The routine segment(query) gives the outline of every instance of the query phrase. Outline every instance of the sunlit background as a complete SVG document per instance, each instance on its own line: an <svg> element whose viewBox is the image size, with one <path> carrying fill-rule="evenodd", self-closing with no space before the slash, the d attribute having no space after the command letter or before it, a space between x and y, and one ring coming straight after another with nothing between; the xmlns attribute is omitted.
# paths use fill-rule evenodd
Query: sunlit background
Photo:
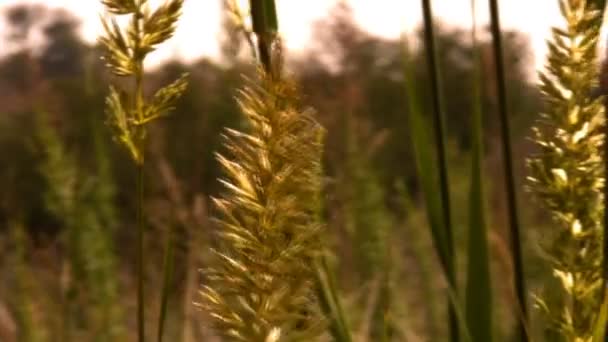
<svg viewBox="0 0 608 342"><path fill-rule="evenodd" d="M180 26L173 40L158 50L151 58L151 65L170 58L179 58L187 61L191 61L202 56L218 57L219 51L218 38L221 33L221 0L186 0ZM552 26L559 25L559 10L556 1L548 0L499 0L503 24L506 29L514 29L525 33L531 41L534 51L533 66L542 66L542 58L546 51L545 42ZM417 1L382 0L348 0L354 11L354 15L358 23L369 32L386 38L398 38L403 32L408 32L421 23L421 9ZM291 53L303 52L311 43L311 32L315 22L325 17L338 0L310 0L304 1L278 0L278 8L282 35ZM83 21L79 30L86 41L93 42L100 35L101 25L98 19L102 9L100 1L92 0L5 0L0 2L0 10L16 4L43 4L52 8L60 8L68 10ZM470 27L472 21L471 17L470 0L435 0L433 4L436 17L450 26ZM488 19L487 1L477 1L477 7L479 26L487 25ZM32 34L32 44L36 44L37 34ZM162 0L150 0L151 5L158 3ZM3 48L0 54L7 52ZM247 1L241 1L246 5Z"/></svg>

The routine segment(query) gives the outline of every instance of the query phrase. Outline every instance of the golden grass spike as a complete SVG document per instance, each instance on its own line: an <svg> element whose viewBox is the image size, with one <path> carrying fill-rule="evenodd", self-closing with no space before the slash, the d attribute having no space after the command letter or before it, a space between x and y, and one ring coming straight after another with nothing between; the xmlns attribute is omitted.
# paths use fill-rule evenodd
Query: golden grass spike
<svg viewBox="0 0 608 342"><path fill-rule="evenodd" d="M320 164L323 130L308 111L300 107L298 100L298 90L290 80L270 78L261 69L256 80L247 80L247 84L240 92L238 102L250 129L247 133L227 131L225 143L228 155L218 157L227 175L222 181L226 191L216 200L219 250L210 268L204 270L205 277L201 300L218 333L228 339L260 342L301 338L314 338L320 329L318 307L313 286L314 278L313 259L320 251L320 226L316 217L316 209L320 187Z"/></svg>
<svg viewBox="0 0 608 342"><path fill-rule="evenodd" d="M538 126L533 131L533 137L540 151L528 161L530 173L529 184L531 189L552 214L555 224L543 245L557 282L562 286L557 290L560 300L555 300L555 296L539 295L538 306L546 312L554 330L570 341L591 341L595 322L601 301L602 219L603 208L602 201L603 174L601 126L604 122L604 111L601 98L592 98L592 94L597 82L599 69L597 51L601 20L601 13L588 5L586 1L564 0L559 3L566 25L566 30L553 30L552 39L549 43L547 70L540 74L540 87L547 105Z"/></svg>

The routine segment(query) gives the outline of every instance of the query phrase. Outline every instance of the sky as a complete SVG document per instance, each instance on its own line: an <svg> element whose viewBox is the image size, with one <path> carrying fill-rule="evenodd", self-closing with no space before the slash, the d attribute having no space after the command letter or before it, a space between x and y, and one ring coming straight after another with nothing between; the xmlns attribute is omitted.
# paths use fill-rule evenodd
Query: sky
<svg viewBox="0 0 608 342"><path fill-rule="evenodd" d="M174 37L150 56L149 64L156 64L168 58L177 58L188 61L204 56L214 57L218 55L219 49L221 0L185 0L183 14L177 31ZM543 58L546 51L545 42L552 26L559 26L561 22L557 0L499 0L503 29L516 29L529 35L534 52L532 61L537 69L543 65ZM411 32L421 21L420 0L347 0L353 7L356 19L362 27L376 35L392 38L397 38L405 32ZM324 17L338 0L277 0L281 32L289 52L295 54L304 50L309 42L314 22ZM0 0L0 12L11 5L27 3L41 3L53 8L63 8L71 11L82 20L81 32L86 41L93 42L101 33L99 14L104 12L100 0ZM471 0L432 0L435 16L454 26L471 27ZM482 26L488 23L488 9L486 0L477 0L478 26ZM149 0L154 7L164 0ZM0 21L0 34L4 25Z"/></svg>

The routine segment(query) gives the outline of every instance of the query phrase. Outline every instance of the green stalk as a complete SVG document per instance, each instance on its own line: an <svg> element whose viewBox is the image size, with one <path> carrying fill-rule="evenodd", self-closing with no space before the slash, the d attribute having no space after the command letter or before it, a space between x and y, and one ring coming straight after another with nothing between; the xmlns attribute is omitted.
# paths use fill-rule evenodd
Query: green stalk
<svg viewBox="0 0 608 342"><path fill-rule="evenodd" d="M136 162L136 168L137 214L136 222L137 226L137 254L136 258L137 280L137 315L138 337L138 342L145 342L145 320L144 297L144 240L144 202L145 194L144 187L145 175L144 171L145 161L145 134L141 126L136 131L136 138L137 148L140 153L140 160ZM138 56L134 56L137 58L135 80L135 111L136 115L140 121L144 120L144 107L143 86L143 60ZM141 6L139 6L135 16L136 23L135 28L136 32L135 45L135 54L141 50L141 42L140 38L141 34L141 26L139 22L143 17L141 10Z"/></svg>
<svg viewBox="0 0 608 342"><path fill-rule="evenodd" d="M145 315L143 303L144 299L144 269L143 265L144 255L144 215L143 211L144 191L144 165L143 164L137 164L136 169L137 174L136 177L137 204L136 202L137 210L136 216L137 224L137 248L136 255L137 283L137 315L138 337L138 341L143 342L145 341L145 324L144 319Z"/></svg>
<svg viewBox="0 0 608 342"><path fill-rule="evenodd" d="M352 342L352 338L350 332L344 312L336 290L337 288L334 276L328 263L326 255L321 255L316 261L317 284L316 284L319 301L322 310L329 319L329 330L335 342Z"/></svg>
<svg viewBox="0 0 608 342"><path fill-rule="evenodd" d="M278 31L278 21L275 0L250 0L250 5L252 20L253 31L256 35L258 39L258 55L261 63L267 73L270 73L272 69L271 52L271 47L274 37Z"/></svg>
<svg viewBox="0 0 608 342"><path fill-rule="evenodd" d="M434 34L433 16L430 0L422 0L422 5L424 21L424 35L428 69L431 82L431 91L433 110L435 139L436 141L436 151L438 162L441 203L446 240L447 256L447 267L446 274L449 285L452 289L456 290L457 286L456 282L455 257L453 244L453 240L450 198L446 151L444 114L443 101L441 91L439 64L437 59L436 44ZM449 303L449 324L451 341L455 342L459 341L459 331L456 316L455 309L451 303Z"/></svg>
<svg viewBox="0 0 608 342"><path fill-rule="evenodd" d="M508 116L506 84L499 11L497 0L489 0L491 20L491 27L492 41L494 53L494 63L496 75L499 118L501 123L501 139L504 162L505 184L507 196L510 230L510 242L512 261L514 269L514 277L517 300L517 308L520 318L517 329L520 341L525 342L530 340L526 328L528 325L528 313L526 303L526 292L524 276L519 219L513 161L510 127Z"/></svg>
<svg viewBox="0 0 608 342"><path fill-rule="evenodd" d="M480 70L481 60L476 31L477 27L476 22L475 0L471 0L471 10L473 20L471 33L473 52L473 81L472 85L473 107L471 120L472 134L471 186L470 184L468 263L466 293L466 316L468 328L474 341L481 341L488 342L492 341L492 297L488 239L484 210L483 163L483 131L481 101L481 74Z"/></svg>

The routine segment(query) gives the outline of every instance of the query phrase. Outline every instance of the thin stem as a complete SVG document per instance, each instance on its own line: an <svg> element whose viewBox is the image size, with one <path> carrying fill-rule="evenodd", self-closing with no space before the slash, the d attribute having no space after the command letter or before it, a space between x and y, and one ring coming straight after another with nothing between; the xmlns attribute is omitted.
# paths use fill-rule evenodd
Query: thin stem
<svg viewBox="0 0 608 342"><path fill-rule="evenodd" d="M144 294L144 270L143 266L144 254L144 217L143 212L144 190L144 166L142 162L141 164L137 164L137 234L137 254L136 258L137 276L137 310L138 332L138 341L142 342L145 341L144 308L143 304Z"/></svg>
<svg viewBox="0 0 608 342"><path fill-rule="evenodd" d="M422 4L424 20L424 31L425 45L427 53L428 67L431 83L432 99L436 145L436 152L438 160L443 220L445 225L445 234L447 241L447 250L448 258L446 266L446 274L449 285L454 291L456 289L455 268L455 258L453 242L449 182L447 168L447 156L445 144L445 130L443 100L442 101L439 73L439 64L437 60L437 55L434 36L433 17L430 0L422 0ZM455 342L459 341L459 332L458 323L454 306L452 302L448 300L449 310L449 325L451 341Z"/></svg>
<svg viewBox="0 0 608 342"><path fill-rule="evenodd" d="M137 312L138 342L145 342L145 321L144 298L144 226L144 168L145 130L144 126L137 128L136 139L137 149L139 153L139 160L136 161L137 212L137 248L136 264L137 274ZM134 57L136 61L135 80L135 114L138 120L142 121L144 117L143 76L144 72L143 65L143 56L141 56L141 22L143 18L142 5L140 0L135 16L135 20Z"/></svg>
<svg viewBox="0 0 608 342"><path fill-rule="evenodd" d="M492 39L494 54L494 64L496 71L497 90L499 119L501 123L501 138L504 162L505 183L507 196L510 227L510 235L511 253L515 276L514 278L518 305L518 310L521 317L519 321L518 328L519 340L523 342L530 341L526 328L528 321L528 315L526 303L526 293L524 280L519 219L515 183L510 127L508 116L505 73L500 22L498 5L496 0L489 0L491 19L491 25Z"/></svg>

